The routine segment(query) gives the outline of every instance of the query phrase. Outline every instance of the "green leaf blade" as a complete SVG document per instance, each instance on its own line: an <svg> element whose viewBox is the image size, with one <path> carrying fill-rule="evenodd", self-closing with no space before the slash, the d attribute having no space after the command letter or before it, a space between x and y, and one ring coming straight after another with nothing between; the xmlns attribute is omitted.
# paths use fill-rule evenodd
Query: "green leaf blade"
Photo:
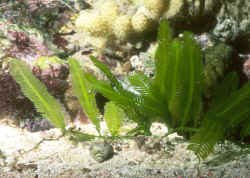
<svg viewBox="0 0 250 178"><path fill-rule="evenodd" d="M181 104L181 108L184 108L183 112L182 121L181 125L184 126L193 120L194 123L197 123L197 117L201 111L202 103L203 81L203 76L202 74L203 70L202 57L201 50L198 45L194 39L193 35L187 32L184 33L183 42L183 59L182 70L183 72L181 77L183 78L183 88L185 89L183 92L183 99Z"/></svg>
<svg viewBox="0 0 250 178"><path fill-rule="evenodd" d="M117 136L119 132L119 128L120 130L122 120L125 118L125 114L124 111L113 102L109 102L105 105L105 109L104 118L108 128L112 136Z"/></svg>
<svg viewBox="0 0 250 178"><path fill-rule="evenodd" d="M28 67L28 66L19 60L15 59L14 59L10 61L10 72L12 76L17 82L20 86L22 91L26 97L30 99L33 103L38 111L39 112L46 118L56 127L63 129L65 128L65 122L64 109L60 103L58 103L56 99L51 95L49 93L46 88L46 86L37 79L32 73Z"/></svg>
<svg viewBox="0 0 250 178"><path fill-rule="evenodd" d="M166 100L168 96L169 87L166 82L169 80L169 77L171 73L171 63L171 56L170 52L172 37L172 33L171 33L169 25L167 21L162 21L159 28L158 35L158 47L156 51L155 57L156 71L156 75L153 82L154 86L156 89L154 90L158 90L160 97L161 98Z"/></svg>
<svg viewBox="0 0 250 178"><path fill-rule="evenodd" d="M90 56L91 61L93 62L95 66L99 68L108 78L111 82L111 84L115 86L119 91L123 91L123 89L121 85L114 75L113 75L108 67L104 64L98 60L93 56Z"/></svg>
<svg viewBox="0 0 250 178"><path fill-rule="evenodd" d="M80 103L85 113L95 126L98 131L100 130L100 124L99 115L100 117L99 111L97 107L95 99L95 95L90 86L91 86L87 80L85 74L80 65L75 59L71 58L70 57L69 62L70 72L72 81L72 85L74 92Z"/></svg>

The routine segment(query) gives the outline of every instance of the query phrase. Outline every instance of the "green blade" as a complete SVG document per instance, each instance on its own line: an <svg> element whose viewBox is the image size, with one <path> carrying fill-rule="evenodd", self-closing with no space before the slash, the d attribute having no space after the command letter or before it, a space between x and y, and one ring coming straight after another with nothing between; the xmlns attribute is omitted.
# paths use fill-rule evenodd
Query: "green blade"
<svg viewBox="0 0 250 178"><path fill-rule="evenodd" d="M42 116L46 118L56 127L63 129L65 128L65 115L64 111L65 111L61 104L57 102L57 100L51 95L49 93L46 88L46 86L37 79L32 73L28 67L28 66L19 60L15 59L14 59L10 61L10 73L20 86L22 91L26 97L30 99L33 103L38 111L42 114Z"/></svg>
<svg viewBox="0 0 250 178"><path fill-rule="evenodd" d="M125 115L124 111L113 102L108 102L105 106L104 118L108 128L112 136L117 136L119 132L119 130L121 126L121 124L125 117Z"/></svg>
<svg viewBox="0 0 250 178"><path fill-rule="evenodd" d="M98 131L100 130L100 123L99 116L100 116L96 103L95 98L95 94L90 86L91 86L89 82L87 80L85 74L80 65L75 59L71 58L70 57L69 62L70 72L72 81L72 85L74 92L74 93L77 97L85 113L95 126Z"/></svg>
<svg viewBox="0 0 250 178"><path fill-rule="evenodd" d="M108 78L111 82L111 84L115 86L118 90L123 90L122 86L121 85L114 75L113 75L108 67L104 64L98 60L93 56L90 56L90 58L96 67L98 67Z"/></svg>
<svg viewBox="0 0 250 178"><path fill-rule="evenodd" d="M183 89L182 100L179 108L183 108L183 114L181 117L181 125L184 126L190 122L193 122L196 127L197 125L202 106L203 79L203 75L202 74L203 70L202 57L201 50L198 45L194 39L193 35L187 32L184 33L183 42L183 53L182 58L183 56L182 68L180 72L182 72L181 77L179 80L182 80L182 85Z"/></svg>

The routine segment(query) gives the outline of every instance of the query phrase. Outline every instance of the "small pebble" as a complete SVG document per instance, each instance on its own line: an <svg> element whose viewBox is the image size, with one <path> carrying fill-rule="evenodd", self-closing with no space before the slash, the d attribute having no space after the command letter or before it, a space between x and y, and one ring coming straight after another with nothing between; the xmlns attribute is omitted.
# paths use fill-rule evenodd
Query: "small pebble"
<svg viewBox="0 0 250 178"><path fill-rule="evenodd" d="M109 144L105 142L101 142L103 143L95 143L90 146L89 150L91 155L93 159L100 163L106 161L111 158L112 158L114 154L114 150L112 146L112 145Z"/></svg>

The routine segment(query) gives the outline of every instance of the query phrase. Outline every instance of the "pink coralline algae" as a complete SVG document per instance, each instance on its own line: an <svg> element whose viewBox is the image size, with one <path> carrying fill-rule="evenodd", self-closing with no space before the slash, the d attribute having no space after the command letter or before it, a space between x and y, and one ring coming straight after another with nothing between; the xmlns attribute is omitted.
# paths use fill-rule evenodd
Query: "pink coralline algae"
<svg viewBox="0 0 250 178"><path fill-rule="evenodd" d="M9 30L7 34L7 38L10 40L11 44L10 49L9 47L6 51L6 54L7 56L17 58L22 60L31 65L35 60L41 56L47 56L52 54L52 52L46 47L44 43L38 40L34 37L28 35L27 33L23 32L19 32L11 30Z"/></svg>

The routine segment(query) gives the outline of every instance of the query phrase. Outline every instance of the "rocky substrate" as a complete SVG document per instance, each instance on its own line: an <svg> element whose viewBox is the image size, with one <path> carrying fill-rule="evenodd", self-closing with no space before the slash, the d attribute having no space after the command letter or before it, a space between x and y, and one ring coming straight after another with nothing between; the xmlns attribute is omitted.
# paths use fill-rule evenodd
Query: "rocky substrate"
<svg viewBox="0 0 250 178"><path fill-rule="evenodd" d="M56 177L60 178L99 177L129 177L133 178L168 177L250 177L250 153L249 149L241 149L237 146L229 143L222 147L218 146L215 153L205 161L200 162L192 152L186 149L188 144L184 139L176 134L172 134L167 136L154 136L148 137L142 136L132 139L124 139L112 141L104 144L112 145L114 152L113 158L98 163L90 153L94 146L103 145L103 140L96 140L78 143L72 142L68 137L62 136L61 132L57 129L52 129L45 131L41 131L32 133L3 122L0 126L0 177L3 178L25 178L41 178Z"/></svg>

